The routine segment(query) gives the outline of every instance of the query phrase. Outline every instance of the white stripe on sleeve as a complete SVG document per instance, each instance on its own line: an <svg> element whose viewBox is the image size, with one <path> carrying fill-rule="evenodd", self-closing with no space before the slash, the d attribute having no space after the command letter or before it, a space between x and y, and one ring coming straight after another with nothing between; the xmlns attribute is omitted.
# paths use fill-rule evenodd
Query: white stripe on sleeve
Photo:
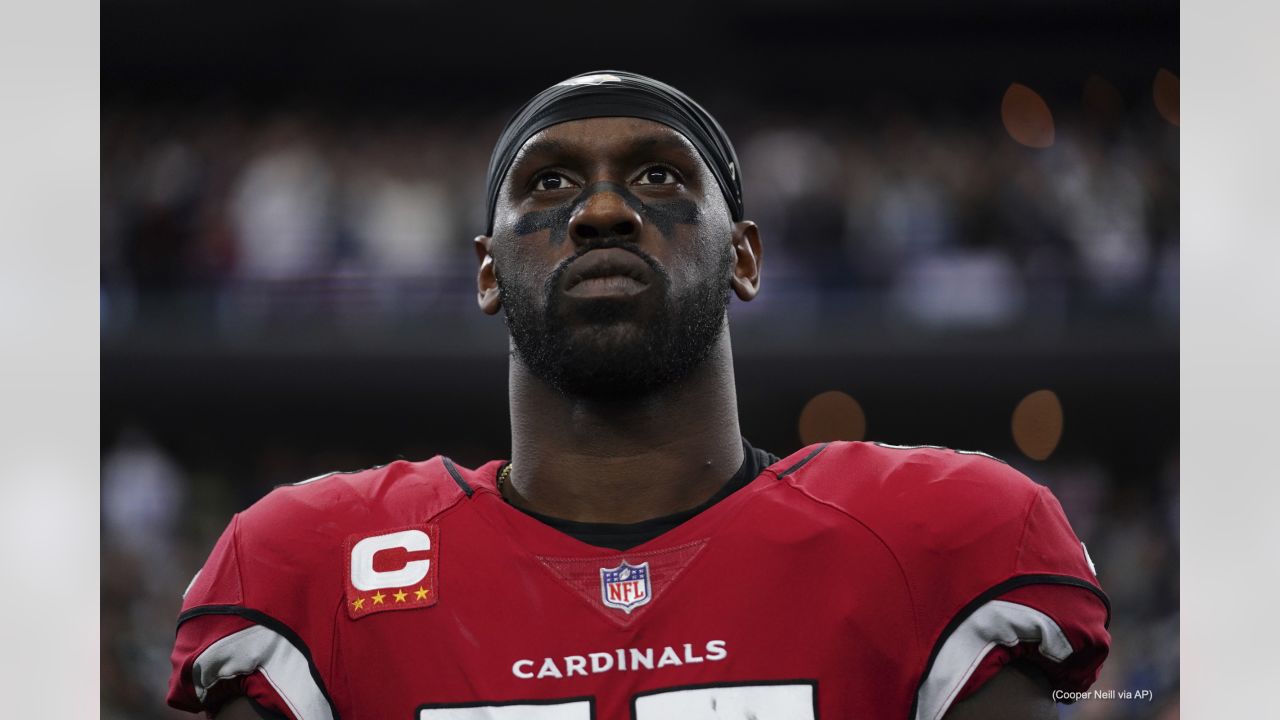
<svg viewBox="0 0 1280 720"><path fill-rule="evenodd" d="M333 720L330 705L311 673L308 661L290 641L267 627L255 625L218 640L201 653L193 663L192 674L197 697L203 702L209 689L219 681L260 671L277 692L298 720Z"/></svg>
<svg viewBox="0 0 1280 720"><path fill-rule="evenodd" d="M1037 642L1040 655L1054 662L1061 662L1071 655L1073 649L1058 624L1046 614L1027 606L995 599L985 604L963 621L945 641L918 695L916 720L940 720L983 659L996 644L1011 647L1022 642Z"/></svg>

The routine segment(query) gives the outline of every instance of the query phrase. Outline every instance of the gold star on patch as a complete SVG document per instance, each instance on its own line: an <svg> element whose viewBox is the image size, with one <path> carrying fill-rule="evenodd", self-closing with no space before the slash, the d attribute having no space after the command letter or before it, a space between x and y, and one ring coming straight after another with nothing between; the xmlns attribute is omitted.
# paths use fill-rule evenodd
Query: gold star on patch
<svg viewBox="0 0 1280 720"><path fill-rule="evenodd" d="M407 593L401 589L398 592L394 593L395 600L397 603L404 602L407 595Z"/></svg>
<svg viewBox="0 0 1280 720"><path fill-rule="evenodd" d="M365 599L361 597L352 602L353 607L355 610L359 610L363 609L363 606Z"/></svg>
<svg viewBox="0 0 1280 720"><path fill-rule="evenodd" d="M419 600L424 600L429 592L420 586L414 593L418 601Z"/></svg>
<svg viewBox="0 0 1280 720"><path fill-rule="evenodd" d="M379 592L372 596L374 604L383 604L385 595Z"/></svg>

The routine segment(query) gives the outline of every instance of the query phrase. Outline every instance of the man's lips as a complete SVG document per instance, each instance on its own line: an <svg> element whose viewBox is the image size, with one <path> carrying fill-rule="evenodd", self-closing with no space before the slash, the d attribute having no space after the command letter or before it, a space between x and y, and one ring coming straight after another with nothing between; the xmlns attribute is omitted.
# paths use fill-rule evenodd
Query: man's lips
<svg viewBox="0 0 1280 720"><path fill-rule="evenodd" d="M565 275L565 294L577 297L598 297L636 294L645 290L651 284L652 270L644 260L632 252L619 248L604 248L589 251L570 264Z"/></svg>

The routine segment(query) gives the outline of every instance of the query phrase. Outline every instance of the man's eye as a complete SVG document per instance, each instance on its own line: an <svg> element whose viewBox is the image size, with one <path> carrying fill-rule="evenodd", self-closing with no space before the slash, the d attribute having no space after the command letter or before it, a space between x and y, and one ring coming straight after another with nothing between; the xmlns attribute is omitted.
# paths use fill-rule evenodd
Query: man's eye
<svg viewBox="0 0 1280 720"><path fill-rule="evenodd" d="M562 174L554 172L546 172L539 176L535 183L534 190L555 190L573 187L574 183Z"/></svg>
<svg viewBox="0 0 1280 720"><path fill-rule="evenodd" d="M636 184L652 184L657 185L674 184L679 181L676 175L671 169L662 166L653 166L644 170L636 180Z"/></svg>

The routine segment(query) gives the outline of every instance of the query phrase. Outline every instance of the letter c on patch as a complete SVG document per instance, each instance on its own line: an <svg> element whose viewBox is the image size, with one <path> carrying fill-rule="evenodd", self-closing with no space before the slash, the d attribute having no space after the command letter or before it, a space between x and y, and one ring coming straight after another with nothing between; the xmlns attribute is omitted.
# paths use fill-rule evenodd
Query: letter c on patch
<svg viewBox="0 0 1280 720"><path fill-rule="evenodd" d="M430 559L412 560L399 569L388 571L377 571L374 567L374 556L380 551L397 548L410 552L427 551L431 549L430 537L424 531L413 529L362 539L351 548L351 583L357 590L366 591L387 588L401 588L420 582L428 575Z"/></svg>

